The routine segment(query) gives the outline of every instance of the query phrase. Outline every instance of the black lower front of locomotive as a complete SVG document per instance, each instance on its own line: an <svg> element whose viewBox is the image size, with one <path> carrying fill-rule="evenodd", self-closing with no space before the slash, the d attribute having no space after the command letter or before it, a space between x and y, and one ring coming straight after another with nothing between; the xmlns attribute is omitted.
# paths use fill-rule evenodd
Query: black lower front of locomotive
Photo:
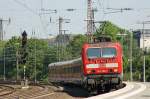
<svg viewBox="0 0 150 99"><path fill-rule="evenodd" d="M103 75L88 75L85 77L84 78L84 87L90 92L95 92L93 91L102 92L109 92L110 90L116 88L114 89L119 89L122 85L122 75L118 74L111 74L107 75L105 74Z"/></svg>

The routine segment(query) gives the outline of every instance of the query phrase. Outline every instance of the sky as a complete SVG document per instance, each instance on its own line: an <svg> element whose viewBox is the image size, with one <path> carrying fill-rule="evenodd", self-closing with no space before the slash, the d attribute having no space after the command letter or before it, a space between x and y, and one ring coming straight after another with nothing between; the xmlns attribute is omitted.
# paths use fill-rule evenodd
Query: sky
<svg viewBox="0 0 150 99"><path fill-rule="evenodd" d="M11 18L11 22L9 25L8 22L4 22L5 39L9 39L13 36L20 36L22 31L26 30L26 31L30 37L34 36L40 38L48 38L49 35L57 35L58 33L58 19L59 17L63 17L65 19L71 19L69 23L63 23L63 29L68 30L67 33L75 34L79 34L80 33L82 34L86 33L86 25L87 7L87 0L0 0L0 18L2 18L5 20ZM93 0L93 4L92 2L93 7L98 9L98 12L95 13L95 20L98 21L108 20L112 22L118 26L122 28L130 30L131 29L138 29L142 27L142 25L138 24L137 23L150 20L150 8L150 0ZM132 8L134 9L130 11L126 11L115 13L110 13L111 12L118 11L116 10L111 10L106 8L118 8L116 9L125 8ZM41 13L40 8L55 10L56 8L57 12L58 13L46 12L50 14L48 14L38 15ZM72 8L77 10L70 12L66 11L66 9L70 9L68 8ZM149 28L150 26L148 25L147 24L145 28ZM33 35L32 31L35 31L35 35ZM109 14L105 14L105 13L109 13ZM51 17L51 21L50 23L50 19Z"/></svg>

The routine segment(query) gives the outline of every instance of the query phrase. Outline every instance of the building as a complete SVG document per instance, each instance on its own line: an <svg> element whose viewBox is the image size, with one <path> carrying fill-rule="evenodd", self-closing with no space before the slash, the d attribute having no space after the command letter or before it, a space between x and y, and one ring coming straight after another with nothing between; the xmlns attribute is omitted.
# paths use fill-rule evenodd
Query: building
<svg viewBox="0 0 150 99"><path fill-rule="evenodd" d="M51 35L47 38L49 39L45 39L48 41L49 45L49 46L60 45L58 46L62 45L60 46L66 46L68 43L69 45L69 43L73 38L75 35L69 34L61 34L63 35L59 35L55 36Z"/></svg>
<svg viewBox="0 0 150 99"><path fill-rule="evenodd" d="M134 38L136 38L138 42L138 46L143 49L143 48L148 49L150 49L150 29L143 29L145 30L141 29L137 29L139 30L136 30L132 33L134 33Z"/></svg>

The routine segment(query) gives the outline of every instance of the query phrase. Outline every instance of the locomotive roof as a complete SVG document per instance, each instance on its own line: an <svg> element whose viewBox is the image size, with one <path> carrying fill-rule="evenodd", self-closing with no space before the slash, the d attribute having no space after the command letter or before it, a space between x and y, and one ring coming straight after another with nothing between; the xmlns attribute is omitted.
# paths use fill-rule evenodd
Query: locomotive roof
<svg viewBox="0 0 150 99"><path fill-rule="evenodd" d="M101 47L110 46L108 47L115 46L121 46L120 43L116 42L102 42L98 43L94 43L88 44L89 43L84 44L87 45L89 47Z"/></svg>
<svg viewBox="0 0 150 99"><path fill-rule="evenodd" d="M75 59L67 61L57 62L49 64L48 67L57 66L61 66L66 64L70 64L78 61L82 59L80 58L76 58L78 59Z"/></svg>

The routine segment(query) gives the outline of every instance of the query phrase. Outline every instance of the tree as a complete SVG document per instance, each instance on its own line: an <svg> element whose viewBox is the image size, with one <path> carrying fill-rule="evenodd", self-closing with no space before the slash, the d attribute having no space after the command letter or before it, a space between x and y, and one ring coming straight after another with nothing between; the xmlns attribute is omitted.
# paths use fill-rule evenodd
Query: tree
<svg viewBox="0 0 150 99"><path fill-rule="evenodd" d="M88 41L86 40L88 40L86 36L84 35L79 34L79 35L76 36L72 39L67 47L69 47L71 50L70 49L71 53L71 54L73 58L77 58L81 57L81 55L82 45Z"/></svg>
<svg viewBox="0 0 150 99"><path fill-rule="evenodd" d="M17 56L16 58L16 53L19 48L19 46L21 39L16 37L11 37L13 38L6 42L6 43L4 47L4 49L3 56L4 58L5 57L5 60L4 59L3 57L3 59L2 61L4 62L5 61L6 72L6 77L8 78L15 79L16 77L16 62Z"/></svg>
<svg viewBox="0 0 150 99"><path fill-rule="evenodd" d="M47 77L48 71L48 64L57 61L56 56L56 47L54 46L50 47L48 46L48 42L44 40L34 39L30 38L32 39L28 39L27 50L28 54L26 64L26 75L28 79L33 80L34 80L35 74L35 67L36 65L37 73L36 71L37 78L38 80L42 80L42 79ZM19 54L18 60L20 60L21 56L20 58L21 42L21 38L13 37L10 40L5 43L5 47L0 41L1 46L2 46L0 50L0 70L1 76L3 76L3 72L4 52L5 52L5 56L6 70L6 78L8 79L12 79L16 80L16 68L17 62L16 64L17 58L16 52L17 52L18 50ZM19 64L19 73L20 79L23 78L23 65L21 64ZM4 50L5 48L5 51Z"/></svg>
<svg viewBox="0 0 150 99"><path fill-rule="evenodd" d="M112 40L115 41L117 40L117 34L122 32L124 30L122 29L108 21L104 21L99 27L100 28L96 29L96 30L95 36L97 37L103 35L107 35L111 36Z"/></svg>
<svg viewBox="0 0 150 99"><path fill-rule="evenodd" d="M4 70L3 72L4 63L3 59L4 61L4 59L3 55L4 57L4 47L6 42L4 41L0 41L0 78L2 78Z"/></svg>

